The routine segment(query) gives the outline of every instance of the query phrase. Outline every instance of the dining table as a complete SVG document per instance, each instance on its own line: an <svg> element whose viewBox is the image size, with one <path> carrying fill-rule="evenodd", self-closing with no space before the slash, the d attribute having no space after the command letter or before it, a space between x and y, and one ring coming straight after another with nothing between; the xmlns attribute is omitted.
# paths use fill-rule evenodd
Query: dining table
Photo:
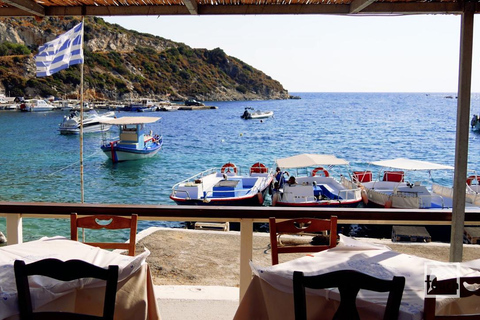
<svg viewBox="0 0 480 320"><path fill-rule="evenodd" d="M406 280L398 320L421 320L423 316L423 308L425 293L427 292L426 275L435 269L435 277L439 280L459 276L480 276L480 259L462 263L452 264L401 253L391 250L387 245L377 244L340 235L338 245L330 249L271 266L261 266L250 263L253 273L253 278L238 307L234 320L247 320L258 319L267 320L294 319L293 276L293 271L303 271L306 277L341 270L355 270L378 278L390 280L395 276L403 276ZM341 299L337 288L320 290L306 289L307 319L332 319ZM360 290L357 299L357 307L361 320L372 319L382 319L388 294L364 290ZM437 314L453 314L475 312L479 313L480 296L459 299L451 296L437 296Z"/></svg>
<svg viewBox="0 0 480 320"><path fill-rule="evenodd" d="M147 250L136 256L129 256L112 251L102 249L62 237L45 237L38 240L0 247L0 319L18 319L18 299L13 265L15 260L23 260L26 264L48 258L55 258L64 261L74 259L79 259L104 268L113 265L119 265L119 272L114 319L119 320L127 319L150 320L161 319L155 296L153 283L149 267L146 261L149 251ZM34 311L63 311L101 315L103 311L103 303L105 288L105 282L97 279L85 279L63 282L50 278L32 275L29 279L30 289Z"/></svg>

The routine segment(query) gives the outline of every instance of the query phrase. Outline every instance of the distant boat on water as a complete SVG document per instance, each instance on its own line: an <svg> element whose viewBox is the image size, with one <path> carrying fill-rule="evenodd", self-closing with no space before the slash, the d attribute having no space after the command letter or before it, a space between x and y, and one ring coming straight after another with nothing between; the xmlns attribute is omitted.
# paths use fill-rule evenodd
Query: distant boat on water
<svg viewBox="0 0 480 320"><path fill-rule="evenodd" d="M110 129L112 125L102 124L101 125L101 121L104 120L113 119L115 116L115 112L112 111L101 114L98 113L94 110L90 110L84 114L83 125L83 129L85 133L98 132L106 131ZM76 111L72 111L68 116L64 116L62 123L59 126L59 130L60 134L68 135L69 134L80 134L80 126L82 122L80 118L80 112Z"/></svg>
<svg viewBox="0 0 480 320"><path fill-rule="evenodd" d="M27 100L20 105L20 111L25 112L40 112L51 111L55 109L55 107L44 100L40 99L29 99L31 100Z"/></svg>
<svg viewBox="0 0 480 320"><path fill-rule="evenodd" d="M244 112L241 117L241 118L246 120L251 119L263 119L272 117L274 115L273 111L266 111L254 110L256 109L250 107L246 107Z"/></svg>
<svg viewBox="0 0 480 320"><path fill-rule="evenodd" d="M158 117L122 117L122 118L102 120L101 123L107 125L117 125L120 130L120 139L108 142L109 141L103 141L101 148L104 153L111 159L113 163L132 160L139 160L152 157L160 151L163 144L163 140L162 136L153 133L151 130L147 133L145 127L146 124L154 123L162 118Z"/></svg>

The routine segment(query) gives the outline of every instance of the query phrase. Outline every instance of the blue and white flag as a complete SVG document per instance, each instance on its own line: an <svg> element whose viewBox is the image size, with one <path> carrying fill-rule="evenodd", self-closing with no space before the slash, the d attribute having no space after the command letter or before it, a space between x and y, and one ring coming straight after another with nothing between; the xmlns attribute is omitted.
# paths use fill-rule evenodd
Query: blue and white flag
<svg viewBox="0 0 480 320"><path fill-rule="evenodd" d="M42 46L39 47L39 53L35 56L36 72L37 77L49 76L72 65L79 64L84 62L83 49L83 27L82 22L75 26L75 27L51 41L46 43Z"/></svg>

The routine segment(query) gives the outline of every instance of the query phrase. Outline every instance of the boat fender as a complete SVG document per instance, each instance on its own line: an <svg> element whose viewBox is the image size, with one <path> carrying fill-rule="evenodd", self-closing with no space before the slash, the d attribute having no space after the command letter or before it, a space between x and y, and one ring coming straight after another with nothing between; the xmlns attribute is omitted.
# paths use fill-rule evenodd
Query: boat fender
<svg viewBox="0 0 480 320"><path fill-rule="evenodd" d="M387 208L391 208L392 206L392 201L393 200L389 199L385 202L384 207Z"/></svg>
<svg viewBox="0 0 480 320"><path fill-rule="evenodd" d="M112 163L114 163L118 162L117 159L116 153L114 148L115 146L115 142L113 141L111 142L110 143L111 151L111 155Z"/></svg>
<svg viewBox="0 0 480 320"><path fill-rule="evenodd" d="M258 192L257 194L259 203L261 206L264 202L264 200L262 192Z"/></svg>
<svg viewBox="0 0 480 320"><path fill-rule="evenodd" d="M230 170L231 168L236 175L238 171L236 165L230 162L227 162L229 163L224 164L221 169L221 173L223 173L227 172L228 173L232 171ZM226 171L227 170L229 171Z"/></svg>
<svg viewBox="0 0 480 320"><path fill-rule="evenodd" d="M368 204L368 196L366 190L362 187L361 191L361 195L363 203L366 205Z"/></svg>
<svg viewBox="0 0 480 320"><path fill-rule="evenodd" d="M316 176L316 173L320 171L322 171L325 177L329 177L329 172L325 169L322 167L318 167L314 169L313 168L312 175L312 176Z"/></svg>

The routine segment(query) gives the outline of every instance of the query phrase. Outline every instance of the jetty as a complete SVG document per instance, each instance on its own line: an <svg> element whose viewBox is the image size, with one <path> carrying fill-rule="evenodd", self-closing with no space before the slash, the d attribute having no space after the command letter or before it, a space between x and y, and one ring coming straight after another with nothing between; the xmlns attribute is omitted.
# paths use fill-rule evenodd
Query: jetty
<svg viewBox="0 0 480 320"><path fill-rule="evenodd" d="M201 110L214 109L218 109L218 107L214 106L192 106L180 105L178 109L179 110L186 110L190 111L195 110Z"/></svg>

